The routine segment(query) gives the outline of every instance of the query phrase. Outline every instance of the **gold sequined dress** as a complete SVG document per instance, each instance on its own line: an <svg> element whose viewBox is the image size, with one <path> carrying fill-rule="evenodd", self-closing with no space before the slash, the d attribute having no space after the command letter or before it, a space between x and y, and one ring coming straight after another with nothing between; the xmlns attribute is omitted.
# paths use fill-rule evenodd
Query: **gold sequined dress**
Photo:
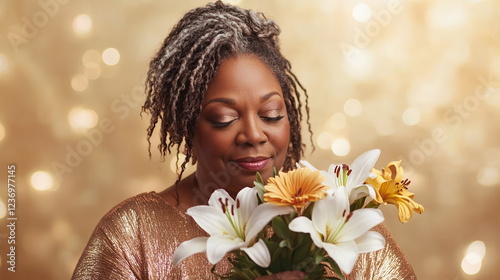
<svg viewBox="0 0 500 280"><path fill-rule="evenodd" d="M155 191L141 194L126 200L115 207L104 216L95 229L76 267L72 279L218 279L210 271L212 266L207 260L205 254L196 254L186 259L174 268L171 262L171 257L179 244L184 241L207 234L191 218L166 202ZM376 252L365 254L361 254L351 274L346 276L346 279L416 279L414 272L404 255L384 227L380 226L375 229L383 234L386 239L386 247ZM229 271L229 263L221 262L217 268L219 272Z"/></svg>

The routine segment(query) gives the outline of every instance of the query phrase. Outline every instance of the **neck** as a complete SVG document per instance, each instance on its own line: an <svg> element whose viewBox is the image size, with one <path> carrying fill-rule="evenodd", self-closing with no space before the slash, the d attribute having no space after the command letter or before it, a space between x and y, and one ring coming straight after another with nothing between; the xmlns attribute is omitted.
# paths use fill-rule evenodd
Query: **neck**
<svg viewBox="0 0 500 280"><path fill-rule="evenodd" d="M192 200L192 204L195 205L204 205L208 204L208 201L212 193L215 189L213 188L209 188L209 186L214 185L216 184L212 183L200 183L200 181L196 173L192 177L192 185L191 183L192 189L192 196L191 194Z"/></svg>

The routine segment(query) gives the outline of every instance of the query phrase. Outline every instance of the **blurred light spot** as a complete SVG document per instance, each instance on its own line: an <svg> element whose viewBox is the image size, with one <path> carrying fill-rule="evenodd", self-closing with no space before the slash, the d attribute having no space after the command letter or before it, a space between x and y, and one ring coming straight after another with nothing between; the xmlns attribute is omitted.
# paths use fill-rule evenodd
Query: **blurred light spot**
<svg viewBox="0 0 500 280"><path fill-rule="evenodd" d="M92 20L89 15L83 14L79 14L81 15L76 16L73 21L73 29L76 34L85 34L89 33L92 29Z"/></svg>
<svg viewBox="0 0 500 280"><path fill-rule="evenodd" d="M90 49L85 52L82 57L82 63L87 67L92 67L93 64L99 64L102 58L101 59L101 55L98 50Z"/></svg>
<svg viewBox="0 0 500 280"><path fill-rule="evenodd" d="M5 138L5 134L6 135L4 126L0 123L0 141L1 141Z"/></svg>
<svg viewBox="0 0 500 280"><path fill-rule="evenodd" d="M467 11L461 6L454 5L448 2L442 2L432 6L427 15L427 19L431 25L445 29L453 29L457 30L467 22L468 18Z"/></svg>
<svg viewBox="0 0 500 280"><path fill-rule="evenodd" d="M327 132L323 132L321 133L320 133L317 139L317 142L318 146L322 149L327 150L331 149L332 143L334 141L334 137L331 133Z"/></svg>
<svg viewBox="0 0 500 280"><path fill-rule="evenodd" d="M221 2L227 3L232 5L236 5L241 4L243 0L224 0Z"/></svg>
<svg viewBox="0 0 500 280"><path fill-rule="evenodd" d="M178 154L179 161L178 159L179 165L179 170L177 167L177 163L176 165L177 159L177 157L173 157L170 163L170 168L173 173L178 174L176 173L180 172L180 165L184 162L185 158L185 155L183 154Z"/></svg>
<svg viewBox="0 0 500 280"><path fill-rule="evenodd" d="M7 208L3 201L1 199L0 202L0 219L3 219L7 214Z"/></svg>
<svg viewBox="0 0 500 280"><path fill-rule="evenodd" d="M33 173L31 177L31 184L34 189L42 191L52 189L54 185L53 179L51 175L46 172L42 171L38 171L34 173Z"/></svg>
<svg viewBox="0 0 500 280"><path fill-rule="evenodd" d="M466 252L467 254L472 253L474 253L478 255L481 259L484 258L486 249L485 243L483 241L477 240L475 241L473 241L468 247Z"/></svg>
<svg viewBox="0 0 500 280"><path fill-rule="evenodd" d="M467 249L466 254L462 261L461 266L464 273L471 275L477 274L480 270L482 265L482 261L484 257L486 248L484 242L480 241L474 241L469 245Z"/></svg>
<svg viewBox="0 0 500 280"><path fill-rule="evenodd" d="M0 73L2 72L6 72L8 70L8 66L7 57L3 54L0 53Z"/></svg>
<svg viewBox="0 0 500 280"><path fill-rule="evenodd" d="M419 123L420 121L420 112L415 108L409 108L405 110L402 115L403 122L407 125L415 125Z"/></svg>
<svg viewBox="0 0 500 280"><path fill-rule="evenodd" d="M98 79L101 75L101 67L96 63L88 63L84 71L86 77L90 80L94 80Z"/></svg>
<svg viewBox="0 0 500 280"><path fill-rule="evenodd" d="M350 76L357 78L365 78L369 77L373 67L373 57L371 53L366 49L362 49L353 56L347 60L348 64L348 68L347 69Z"/></svg>
<svg viewBox="0 0 500 280"><path fill-rule="evenodd" d="M105 50L104 50L102 54L102 59L105 64L108 65L112 66L118 64L120 60L120 54L117 49L113 48L109 48Z"/></svg>
<svg viewBox="0 0 500 280"><path fill-rule="evenodd" d="M78 106L77 108L73 108L69 113L68 118L68 120L70 124L73 128L78 130L81 129L88 129L93 127L97 125L98 121L98 116L96 112L92 110L80 108Z"/></svg>
<svg viewBox="0 0 500 280"><path fill-rule="evenodd" d="M391 118L385 117L387 118L382 118L378 120L373 120L373 124L379 135L387 136L394 135L396 132L396 127L393 120Z"/></svg>
<svg viewBox="0 0 500 280"><path fill-rule="evenodd" d="M331 145L332 152L336 155L341 156L345 156L349 154L350 150L350 144L348 140L343 138L339 138L335 140L334 140Z"/></svg>
<svg viewBox="0 0 500 280"><path fill-rule="evenodd" d="M477 274L480 271L482 263L481 259L476 255L478 254L467 254L463 259L461 265L462 269L466 274L471 275Z"/></svg>
<svg viewBox="0 0 500 280"><path fill-rule="evenodd" d="M477 176L477 180L481 185L488 186L493 186L498 184L500 180L500 176L499 172L496 168L492 167L484 167L486 168L481 168L478 172Z"/></svg>
<svg viewBox="0 0 500 280"><path fill-rule="evenodd" d="M363 107L360 101L356 99L350 99L346 101L344 105L344 111L346 115L353 117L358 116L362 113Z"/></svg>
<svg viewBox="0 0 500 280"><path fill-rule="evenodd" d="M371 19L372 13L371 9L367 4L363 3L359 3L354 6L352 13L354 19L359 22L365 22Z"/></svg>
<svg viewBox="0 0 500 280"><path fill-rule="evenodd" d="M71 85L72 89L78 92L82 92L86 90L88 88L89 82L87 76L86 76L82 74L76 74L71 80Z"/></svg>
<svg viewBox="0 0 500 280"><path fill-rule="evenodd" d="M344 114L340 113L334 113L330 118L327 123L327 129L329 129L338 130L344 128L346 125L346 118Z"/></svg>

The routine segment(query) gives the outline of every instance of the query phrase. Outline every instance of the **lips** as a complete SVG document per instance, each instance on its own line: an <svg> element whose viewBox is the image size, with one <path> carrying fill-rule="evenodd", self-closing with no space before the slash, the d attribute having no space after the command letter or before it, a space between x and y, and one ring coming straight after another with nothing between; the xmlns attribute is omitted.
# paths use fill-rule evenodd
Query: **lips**
<svg viewBox="0 0 500 280"><path fill-rule="evenodd" d="M255 172L261 170L266 166L270 159L271 158L265 157L244 157L246 158L242 158L235 160L231 161L233 162L241 168L250 171Z"/></svg>

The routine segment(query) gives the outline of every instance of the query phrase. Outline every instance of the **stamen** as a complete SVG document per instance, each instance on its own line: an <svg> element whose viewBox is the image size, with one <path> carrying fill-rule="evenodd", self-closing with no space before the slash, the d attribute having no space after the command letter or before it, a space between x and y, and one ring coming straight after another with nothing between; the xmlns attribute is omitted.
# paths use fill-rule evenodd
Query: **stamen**
<svg viewBox="0 0 500 280"><path fill-rule="evenodd" d="M348 176L351 174L352 170L353 169L349 169L347 173Z"/></svg>
<svg viewBox="0 0 500 280"><path fill-rule="evenodd" d="M234 205L231 205L231 215L234 216Z"/></svg>
<svg viewBox="0 0 500 280"><path fill-rule="evenodd" d="M346 219L346 224L352 216L354 212L350 212Z"/></svg>
<svg viewBox="0 0 500 280"><path fill-rule="evenodd" d="M226 208L228 205L228 198L226 198L225 203Z"/></svg>
<svg viewBox="0 0 500 280"><path fill-rule="evenodd" d="M342 212L342 217L345 217L346 211L348 209L344 209L343 214Z"/></svg>
<svg viewBox="0 0 500 280"><path fill-rule="evenodd" d="M336 166L334 171L337 177L339 177L340 169L341 169L340 166Z"/></svg>
<svg viewBox="0 0 500 280"><path fill-rule="evenodd" d="M236 199L236 204L238 206L236 206L238 210L240 207L240 203L239 199Z"/></svg>
<svg viewBox="0 0 500 280"><path fill-rule="evenodd" d="M219 198L218 201L220 202L222 209L223 213L225 214L226 210L226 208L222 200L222 198Z"/></svg>

